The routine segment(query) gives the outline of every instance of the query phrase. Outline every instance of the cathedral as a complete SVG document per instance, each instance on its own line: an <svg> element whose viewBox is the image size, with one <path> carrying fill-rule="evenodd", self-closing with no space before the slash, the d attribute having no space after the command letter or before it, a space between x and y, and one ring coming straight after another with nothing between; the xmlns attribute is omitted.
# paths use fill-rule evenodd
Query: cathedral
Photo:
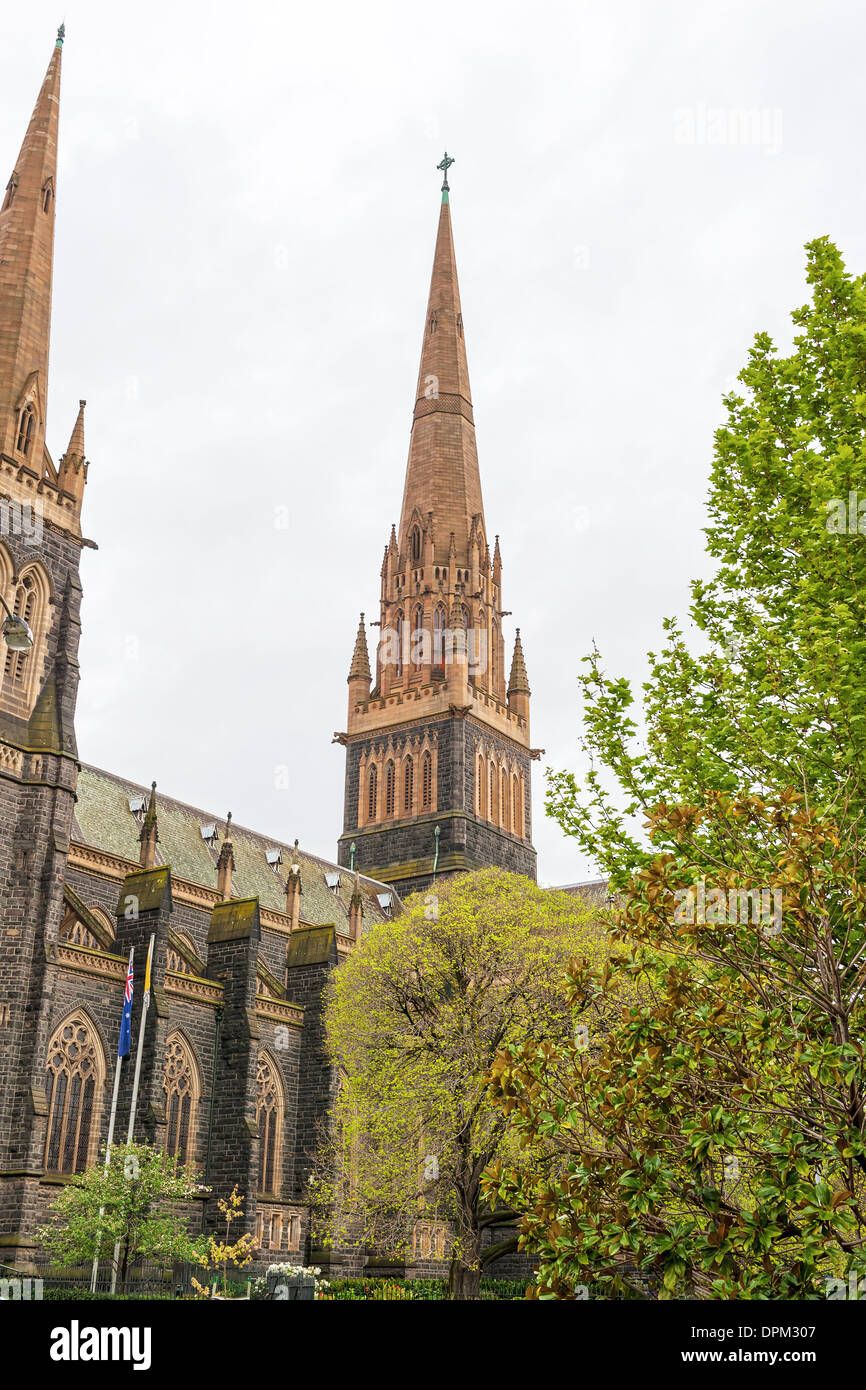
<svg viewBox="0 0 866 1390"><path fill-rule="evenodd" d="M374 671L362 613L349 668L347 724L334 738L346 751L344 815L335 863L176 799L80 761L75 732L82 589L82 513L88 479L83 400L57 464L46 444L62 34L61 29L0 209L0 962L0 1263L23 1268L37 1255L36 1233L66 1177L96 1162L106 1137L128 958L134 950L133 1037L138 1034L145 955L154 938L151 999L144 1035L135 1135L198 1167L208 1188L189 1217L194 1231L216 1228L216 1201L237 1185L246 1198L243 1228L257 1235L263 1263L311 1257L305 1191L316 1137L335 1091L321 1027L323 987L371 926L394 917L408 893L429 890L437 877L492 864L535 877L531 835L529 689L519 630L506 668L500 539L490 545L484 514L449 202L447 155L399 526L392 527L382 566ZM132 1089L130 1060L121 1067L116 1141L125 1136ZM417 1268L436 1268L436 1240L429 1231L416 1244Z"/></svg>

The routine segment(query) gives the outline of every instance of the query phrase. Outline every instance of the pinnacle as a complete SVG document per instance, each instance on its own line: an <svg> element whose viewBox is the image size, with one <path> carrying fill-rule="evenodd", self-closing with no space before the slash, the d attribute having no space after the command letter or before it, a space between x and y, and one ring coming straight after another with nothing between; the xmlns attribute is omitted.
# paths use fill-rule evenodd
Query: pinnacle
<svg viewBox="0 0 866 1390"><path fill-rule="evenodd" d="M59 462L81 463L85 457L84 426L84 411L86 404L86 400L80 400L78 413L67 450Z"/></svg>
<svg viewBox="0 0 866 1390"><path fill-rule="evenodd" d="M368 682L371 680L371 673L363 613L361 613L348 680L362 679Z"/></svg>
<svg viewBox="0 0 866 1390"><path fill-rule="evenodd" d="M520 635L519 627L516 632L511 671L508 687L508 694L518 693L531 694Z"/></svg>

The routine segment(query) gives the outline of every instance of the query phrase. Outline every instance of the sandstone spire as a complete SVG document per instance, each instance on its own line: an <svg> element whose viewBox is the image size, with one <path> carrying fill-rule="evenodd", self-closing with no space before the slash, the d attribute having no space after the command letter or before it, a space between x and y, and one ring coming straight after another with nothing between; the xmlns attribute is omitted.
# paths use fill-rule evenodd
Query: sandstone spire
<svg viewBox="0 0 866 1390"><path fill-rule="evenodd" d="M45 430L51 306L60 79L63 32L61 28L19 155L6 186L0 211L0 451L40 478L52 467L45 460Z"/></svg>
<svg viewBox="0 0 866 1390"><path fill-rule="evenodd" d="M466 559L473 517L483 513L483 508L464 332L452 231L448 189L444 189L442 199L424 330L399 533L400 554L411 553L410 533L416 523L422 531L432 510L438 535L445 536L454 531L459 560Z"/></svg>

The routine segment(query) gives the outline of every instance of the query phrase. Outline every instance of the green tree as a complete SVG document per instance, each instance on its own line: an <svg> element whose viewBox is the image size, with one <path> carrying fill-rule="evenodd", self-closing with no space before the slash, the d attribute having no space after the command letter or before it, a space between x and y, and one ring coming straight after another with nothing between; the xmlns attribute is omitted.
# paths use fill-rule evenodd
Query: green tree
<svg viewBox="0 0 866 1390"><path fill-rule="evenodd" d="M628 680L606 676L599 651L589 654L580 682L584 707L583 745L591 767L581 786L570 771L550 776L548 810L619 888L650 853L636 827L659 804L699 801L705 790L767 793L791 786L806 795L812 810L827 809L837 818L858 817L863 808L866 747L866 542L866 289L862 278L848 276L837 249L824 237L807 246L807 275L813 299L794 313L794 352L780 357L767 334L758 334L740 379L745 390L726 396L727 422L717 433L708 504L707 550L716 573L692 586L691 618L698 635L692 651L677 620L665 620L665 645L652 654L640 711ZM853 530L848 529L851 494L857 494ZM846 530L840 530L840 503L844 503Z"/></svg>
<svg viewBox="0 0 866 1390"><path fill-rule="evenodd" d="M628 681L606 677L596 650L582 679L589 775L551 774L547 808L609 877L618 898L606 971L573 965L569 993L580 1017L630 989L617 1029L595 1027L591 1047L581 1056L560 1047L502 1049L492 1086L534 1157L520 1172L503 1163L488 1172L490 1195L530 1207L523 1237L542 1251L540 1292L557 1297L588 1274L639 1290L636 1267L671 1294L692 1291L703 1297L805 1297L822 1293L824 1278L863 1268L864 1081L862 1052L864 787L866 612L866 289L846 272L836 247L822 238L807 246L811 301L795 313L794 351L784 357L759 333L716 440L709 501L708 551L716 571L692 587L693 646L672 619L660 654L652 654L640 710ZM749 890L767 891L773 908L767 921L740 906Z"/></svg>
<svg viewBox="0 0 866 1390"><path fill-rule="evenodd" d="M482 1169L508 1146L506 1117L488 1095L487 1073L499 1048L513 1041L561 1037L572 1026L561 983L566 962L580 946L593 959L602 945L586 924L586 914L570 895L544 892L527 879L492 869L437 884L435 894L412 896L398 919L375 926L332 979L326 1006L327 1047L343 1081L312 1185L318 1208L318 1235L328 1243L366 1242L391 1255L404 1256L414 1221L431 1219L449 1226L452 1298L478 1297L481 1271L497 1254L517 1243L513 1235L482 1252L482 1229L512 1220L510 1211L489 1212L480 1191Z"/></svg>
<svg viewBox="0 0 866 1390"><path fill-rule="evenodd" d="M866 887L861 840L809 814L796 796L772 806L755 797L734 799L714 792L703 807L660 809L650 823L652 838L678 837L678 854L661 853L630 883L613 923L611 957L601 969L576 959L569 968L568 997L589 1038L586 1044L522 1042L502 1049L492 1068L492 1091L509 1115L524 1158L519 1168L497 1159L484 1176L487 1195L525 1211L521 1239L540 1256L538 1286L541 1297L571 1297L576 1286L598 1280L607 1290L707 1298L805 1298L826 1296L827 1279L866 1273L866 1171L863 983L866 969ZM754 877L754 845L771 844L777 862L770 887ZM612 1028L604 1013L619 1001L619 1018Z"/></svg>
<svg viewBox="0 0 866 1390"><path fill-rule="evenodd" d="M107 1169L101 1159L98 1165L70 1178L52 1207L54 1219L39 1232L43 1243L63 1264L76 1265L91 1261L97 1252L101 1259L112 1259L115 1243L120 1245L119 1281L125 1293L132 1264L139 1257L165 1262L195 1259L196 1248L186 1228L183 1216L171 1207L199 1196L203 1190L195 1173L147 1143L131 1143L113 1147Z"/></svg>

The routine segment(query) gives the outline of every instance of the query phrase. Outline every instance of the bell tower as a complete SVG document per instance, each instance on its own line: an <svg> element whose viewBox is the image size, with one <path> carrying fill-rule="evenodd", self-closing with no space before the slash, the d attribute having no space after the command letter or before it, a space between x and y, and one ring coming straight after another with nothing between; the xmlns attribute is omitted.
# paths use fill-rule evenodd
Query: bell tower
<svg viewBox="0 0 866 1390"><path fill-rule="evenodd" d="M0 1226L5 1233L24 1230L27 1176L39 1172L43 1159L45 1119L45 1041L51 1005L52 953L62 915L64 882L78 771L74 721L77 692L81 593L79 565L83 545L80 514L87 472L84 441L84 402L80 404L67 449L56 465L46 447L46 428L61 59L64 31L61 27L18 157L7 181L0 208L0 599L0 885Z"/></svg>
<svg viewBox="0 0 866 1390"><path fill-rule="evenodd" d="M339 841L339 862L394 885L401 894L428 888L433 877L494 864L535 878L535 852L531 842L529 688L518 629L510 676L506 673L502 597L502 559L498 535L491 546L484 515L465 338L452 231L448 170L453 161L447 154L440 165L444 176L399 526L392 526L382 565L375 673L371 672L364 614L358 627L350 670L347 730L335 736L346 748L344 829Z"/></svg>

